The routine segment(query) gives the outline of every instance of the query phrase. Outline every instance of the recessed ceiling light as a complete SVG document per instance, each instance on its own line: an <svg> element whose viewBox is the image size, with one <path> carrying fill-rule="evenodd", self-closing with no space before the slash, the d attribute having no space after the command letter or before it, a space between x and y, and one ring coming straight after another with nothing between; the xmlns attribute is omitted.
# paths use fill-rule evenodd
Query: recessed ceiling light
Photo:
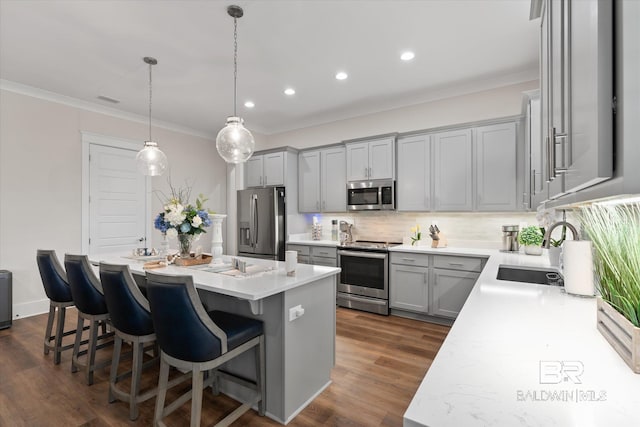
<svg viewBox="0 0 640 427"><path fill-rule="evenodd" d="M414 52L410 51L406 51L402 53L400 58L404 61L409 61L413 59L414 59L415 55Z"/></svg>
<svg viewBox="0 0 640 427"><path fill-rule="evenodd" d="M255 105L254 102L250 101L246 101L244 104L244 106L248 108L252 108L256 106Z"/></svg>
<svg viewBox="0 0 640 427"><path fill-rule="evenodd" d="M344 80L348 78L348 74L345 72L338 72L335 76L336 79L339 80Z"/></svg>
<svg viewBox="0 0 640 427"><path fill-rule="evenodd" d="M290 96L295 94L296 93L294 89L292 88L286 88L284 91L285 94Z"/></svg>

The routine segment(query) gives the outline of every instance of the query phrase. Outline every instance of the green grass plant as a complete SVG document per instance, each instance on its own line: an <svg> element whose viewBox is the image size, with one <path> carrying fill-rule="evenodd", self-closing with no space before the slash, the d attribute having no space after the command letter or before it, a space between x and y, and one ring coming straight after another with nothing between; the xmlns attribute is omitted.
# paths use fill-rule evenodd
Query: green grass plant
<svg viewBox="0 0 640 427"><path fill-rule="evenodd" d="M606 301L636 326L640 328L640 203L624 205L611 206L603 205L593 205L581 209L580 219L586 235L593 243L595 268L598 289L602 297Z"/></svg>

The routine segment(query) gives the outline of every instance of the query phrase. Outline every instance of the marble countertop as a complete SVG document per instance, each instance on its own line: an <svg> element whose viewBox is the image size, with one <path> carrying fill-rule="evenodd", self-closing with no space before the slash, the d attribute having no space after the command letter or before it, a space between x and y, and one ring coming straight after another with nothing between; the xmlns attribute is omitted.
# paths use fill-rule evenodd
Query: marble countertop
<svg viewBox="0 0 640 427"><path fill-rule="evenodd" d="M312 240L310 233L303 233L299 234L290 234L286 244L297 244L315 246L320 246L337 247L340 242L332 240L326 238L326 236L321 236L324 237L320 240Z"/></svg>
<svg viewBox="0 0 640 427"><path fill-rule="evenodd" d="M248 265L262 266L271 270L258 273L244 277L234 277L219 273L205 272L206 267L214 267L215 264L204 265L189 267L181 267L173 265L162 268L150 270L157 273L177 275L192 275L197 288L252 301L256 301L339 273L339 268L301 264L297 264L295 276L287 276L284 268L285 262L243 257L236 257L247 262ZM135 260L120 254L101 254L89 256L91 263L104 262L118 264L128 264L132 272L144 273L143 265L145 261ZM230 263L230 257L224 256L223 260Z"/></svg>
<svg viewBox="0 0 640 427"><path fill-rule="evenodd" d="M640 375L634 374L596 329L596 299L567 295L562 288L534 284L500 281L495 278L501 264L545 267L549 266L548 257L485 251L490 256L482 273L404 415L404 427L423 426L611 426L636 424L640 405ZM446 253L441 249L425 248L432 253ZM465 254L481 254L455 249L447 249Z"/></svg>

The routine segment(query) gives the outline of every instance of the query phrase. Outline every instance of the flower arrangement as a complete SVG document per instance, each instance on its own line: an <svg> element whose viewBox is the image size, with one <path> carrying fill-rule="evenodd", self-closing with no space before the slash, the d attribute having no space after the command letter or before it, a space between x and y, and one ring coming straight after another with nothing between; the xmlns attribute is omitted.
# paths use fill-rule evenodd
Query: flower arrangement
<svg viewBox="0 0 640 427"><path fill-rule="evenodd" d="M201 233L206 233L205 228L212 224L208 211L202 206L207 200L201 193L195 201L195 206L189 203L191 188L177 189L170 185L171 191L171 197L167 198L162 211L156 217L154 223L155 228L162 232L166 236L172 238L178 237L180 244L180 254L187 257L190 253L190 248L193 240L198 238Z"/></svg>
<svg viewBox="0 0 640 427"><path fill-rule="evenodd" d="M421 232L420 227L421 226L417 225L416 226L411 228L410 231L411 229L412 236L410 236L411 240L411 244L412 246L416 244L417 242L421 240Z"/></svg>

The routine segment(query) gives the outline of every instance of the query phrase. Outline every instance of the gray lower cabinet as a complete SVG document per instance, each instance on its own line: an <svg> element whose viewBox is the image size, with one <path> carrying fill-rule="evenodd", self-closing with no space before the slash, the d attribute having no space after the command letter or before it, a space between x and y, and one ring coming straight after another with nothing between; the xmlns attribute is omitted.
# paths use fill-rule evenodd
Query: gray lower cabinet
<svg viewBox="0 0 640 427"><path fill-rule="evenodd" d="M456 318L475 284L486 261L486 258L455 255L432 255L421 253L392 252L390 265L389 304L392 309L425 315L452 319Z"/></svg>
<svg viewBox="0 0 640 427"><path fill-rule="evenodd" d="M287 244L287 250L294 250L298 252L298 263L335 267L337 266L337 251L335 247L329 246L303 245L301 244Z"/></svg>
<svg viewBox="0 0 640 427"><path fill-rule="evenodd" d="M391 264L390 275L390 283L391 283L389 295L390 299L389 303L391 308L400 309L427 314L429 301L428 280L429 269L426 267L421 267L398 264Z"/></svg>
<svg viewBox="0 0 640 427"><path fill-rule="evenodd" d="M431 294L430 315L453 318L457 317L479 276L479 273L466 271L462 271L434 268L431 290Z"/></svg>

